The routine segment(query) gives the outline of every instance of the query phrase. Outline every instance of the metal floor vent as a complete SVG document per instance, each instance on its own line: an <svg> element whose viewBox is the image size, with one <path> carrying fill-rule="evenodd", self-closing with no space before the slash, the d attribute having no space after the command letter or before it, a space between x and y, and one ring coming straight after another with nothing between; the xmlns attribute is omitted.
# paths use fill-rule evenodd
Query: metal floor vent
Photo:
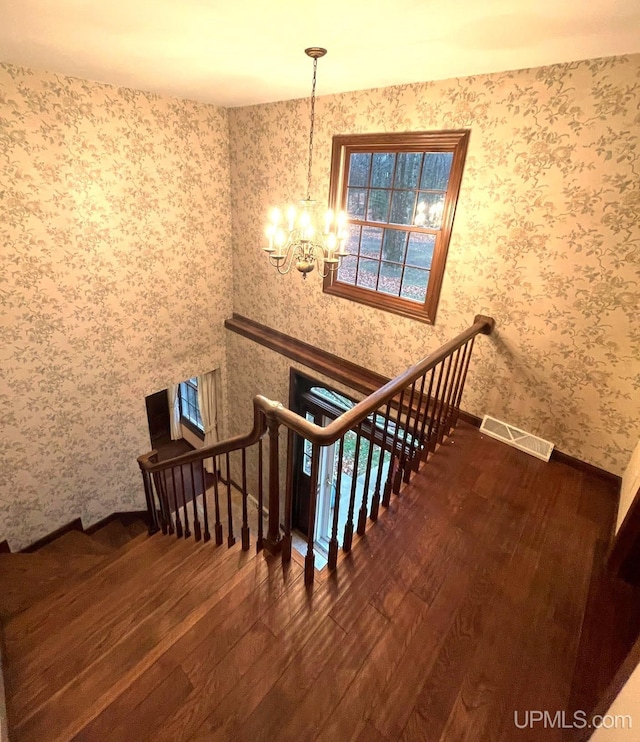
<svg viewBox="0 0 640 742"><path fill-rule="evenodd" d="M485 415L481 424L480 431L491 437L504 442L516 448L548 462L554 446L552 443L534 435L521 430L513 426L489 416Z"/></svg>

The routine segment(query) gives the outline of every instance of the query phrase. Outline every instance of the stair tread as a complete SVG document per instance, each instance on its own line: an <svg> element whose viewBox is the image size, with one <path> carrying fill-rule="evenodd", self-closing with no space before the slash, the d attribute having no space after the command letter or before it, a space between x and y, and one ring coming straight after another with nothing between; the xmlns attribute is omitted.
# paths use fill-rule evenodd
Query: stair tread
<svg viewBox="0 0 640 742"><path fill-rule="evenodd" d="M156 573L162 576L159 584L154 580L147 569L140 569L138 561L137 576L122 585L112 584L101 598L74 618L69 620L37 644L25 643L15 661L10 661L7 676L16 689L11 702L18 710L18 716L71 680L83 669L95 661L113 645L135 628L141 618L155 611L167 601L171 601L192 581L200 579L203 570L215 581L223 571L236 568L225 563L237 560L232 551L213 549L207 546L199 547L191 543L191 553L183 549L160 558Z"/></svg>
<svg viewBox="0 0 640 742"><path fill-rule="evenodd" d="M126 529L131 538L133 538L143 533L147 532L148 527L144 520L138 518L125 526Z"/></svg>
<svg viewBox="0 0 640 742"><path fill-rule="evenodd" d="M126 527L118 520L114 519L91 534L91 538L97 542L116 549L125 545L130 541L132 537Z"/></svg>
<svg viewBox="0 0 640 742"><path fill-rule="evenodd" d="M21 613L7 620L3 627L3 637L8 658L11 659L13 645L23 645L27 639L37 644L39 636L45 638L51 627L57 622L63 625L75 612L92 605L105 589L121 580L131 557L144 560L146 556L159 556L167 550L178 547L177 542L161 537L149 538L146 534L142 534L97 563L95 567L78 576L70 576L66 582Z"/></svg>
<svg viewBox="0 0 640 742"><path fill-rule="evenodd" d="M35 552L27 554L0 554L0 615L6 620L25 611L59 589L62 584L83 574L95 567L104 564L104 556L87 554L77 555Z"/></svg>
<svg viewBox="0 0 640 742"><path fill-rule="evenodd" d="M90 536L79 530L71 530L57 538L53 541L40 549L35 553L57 553L61 552L71 554L82 554L105 555L112 553L112 548L94 539Z"/></svg>
<svg viewBox="0 0 640 742"><path fill-rule="evenodd" d="M103 651L87 665L82 665L68 674L68 682L58 689L50 688L47 697L39 697L41 703L28 703L28 694L22 695L22 702L18 707L15 694L9 698L10 715L21 720L14 728L14 739L71 738L118 696L134 678L147 669L197 622L218 605L224 606L240 599L234 589L242 582L248 595L254 589L256 580L266 578L266 560L256 560L254 551L242 552L238 543L225 556L195 570L190 577L181 580L178 569L166 589L163 600L152 604L148 612L141 610L139 616L131 616L127 632L104 644ZM185 562L202 560L195 548L193 554ZM68 652L64 649L58 662L69 662Z"/></svg>

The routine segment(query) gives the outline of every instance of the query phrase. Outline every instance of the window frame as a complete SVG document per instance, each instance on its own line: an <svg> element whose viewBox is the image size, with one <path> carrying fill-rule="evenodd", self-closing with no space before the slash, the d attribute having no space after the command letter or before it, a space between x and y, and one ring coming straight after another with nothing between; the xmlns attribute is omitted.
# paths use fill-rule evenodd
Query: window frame
<svg viewBox="0 0 640 742"><path fill-rule="evenodd" d="M440 296L455 213L457 206L470 133L468 129L426 132L374 133L333 136L329 205L334 211L346 210L347 186L349 173L348 164L352 153L453 152L453 157L446 194L440 230L408 225L413 233L435 234L435 243L425 301L421 304L415 301L339 281L337 272L332 272L324 279L323 292L354 301L430 324L434 324ZM387 223L356 220L356 223L379 228L395 228Z"/></svg>
<svg viewBox="0 0 640 742"><path fill-rule="evenodd" d="M183 386L188 387L194 391L196 396L196 402L197 404L198 396L197 384L192 383L191 378L189 378L179 383L179 392L178 392L180 411L180 422L189 430L203 440L205 436L204 426L201 427L184 414L183 404L189 407L194 407L190 403L188 399L184 399L183 394ZM198 415L201 417L199 409L197 409Z"/></svg>

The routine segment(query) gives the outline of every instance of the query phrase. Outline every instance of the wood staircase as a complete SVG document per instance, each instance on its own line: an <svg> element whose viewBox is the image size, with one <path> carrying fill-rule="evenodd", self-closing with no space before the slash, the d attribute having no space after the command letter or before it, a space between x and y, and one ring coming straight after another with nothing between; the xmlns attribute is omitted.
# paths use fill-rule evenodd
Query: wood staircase
<svg viewBox="0 0 640 742"><path fill-rule="evenodd" d="M135 679L148 668L233 589L238 590L232 603L254 586L254 574L264 569L263 558L257 567L254 553L243 553L239 546L228 550L148 536L143 521L126 526L114 520L91 536L72 530L32 554L0 554L0 586L4 649L4 667L10 740L107 739L112 737L81 731Z"/></svg>

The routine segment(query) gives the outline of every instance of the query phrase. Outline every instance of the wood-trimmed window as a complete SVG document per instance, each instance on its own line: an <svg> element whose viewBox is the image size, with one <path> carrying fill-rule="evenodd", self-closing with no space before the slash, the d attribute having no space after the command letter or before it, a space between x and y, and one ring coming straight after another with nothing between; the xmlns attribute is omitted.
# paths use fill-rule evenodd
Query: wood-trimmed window
<svg viewBox="0 0 640 742"><path fill-rule="evenodd" d="M199 437L204 439L204 427L200 412L198 400L197 376L179 383L179 396L181 423Z"/></svg>
<svg viewBox="0 0 640 742"><path fill-rule="evenodd" d="M348 217L348 234L344 249L350 253L338 271L324 279L325 292L433 324L435 319L469 137L469 130L387 134L338 135L333 138L330 196L330 208L346 210Z"/></svg>

